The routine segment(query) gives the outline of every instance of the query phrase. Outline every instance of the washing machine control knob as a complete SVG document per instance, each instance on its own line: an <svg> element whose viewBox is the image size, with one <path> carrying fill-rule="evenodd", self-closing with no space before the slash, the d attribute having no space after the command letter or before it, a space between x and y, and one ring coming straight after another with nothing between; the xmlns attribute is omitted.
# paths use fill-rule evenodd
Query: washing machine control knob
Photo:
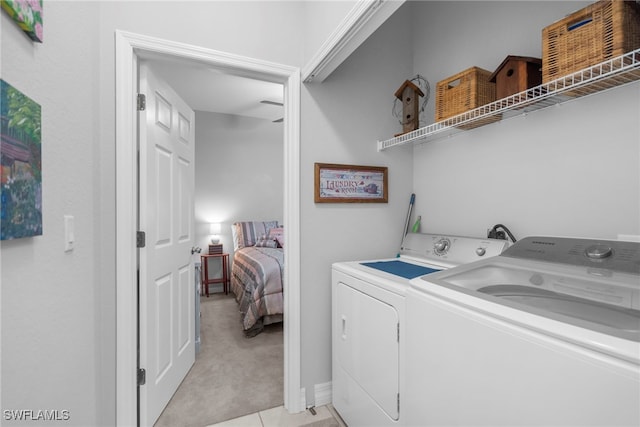
<svg viewBox="0 0 640 427"><path fill-rule="evenodd" d="M434 246L434 250L437 255L444 255L448 250L450 246L450 241L447 239L443 238L436 242Z"/></svg>
<svg viewBox="0 0 640 427"><path fill-rule="evenodd" d="M609 246L605 245L597 244L591 246L586 249L585 253L588 258L597 260L606 258L610 257L613 253L613 249Z"/></svg>
<svg viewBox="0 0 640 427"><path fill-rule="evenodd" d="M478 247L475 251L478 256L484 256L486 253L486 249L482 247Z"/></svg>

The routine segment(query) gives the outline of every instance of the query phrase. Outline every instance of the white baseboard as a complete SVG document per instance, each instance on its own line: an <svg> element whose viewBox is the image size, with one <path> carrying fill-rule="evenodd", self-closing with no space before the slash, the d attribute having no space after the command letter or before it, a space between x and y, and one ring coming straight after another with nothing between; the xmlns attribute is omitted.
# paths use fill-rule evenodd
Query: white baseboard
<svg viewBox="0 0 640 427"><path fill-rule="evenodd" d="M314 385L315 406L321 406L326 405L332 403L332 384L330 380L329 382L321 384Z"/></svg>

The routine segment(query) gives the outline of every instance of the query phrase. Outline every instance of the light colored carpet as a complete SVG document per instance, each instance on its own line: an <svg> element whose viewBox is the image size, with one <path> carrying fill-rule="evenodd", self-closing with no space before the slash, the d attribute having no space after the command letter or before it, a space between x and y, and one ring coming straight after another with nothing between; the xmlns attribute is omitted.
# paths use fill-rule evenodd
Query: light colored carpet
<svg viewBox="0 0 640 427"><path fill-rule="evenodd" d="M232 295L213 294L210 298L201 297L201 349L192 368L156 423L154 427L201 427L282 405L284 400L283 396L284 378L283 355L283 331L281 323L266 326L263 332L252 338L246 338L243 333L237 303Z"/></svg>

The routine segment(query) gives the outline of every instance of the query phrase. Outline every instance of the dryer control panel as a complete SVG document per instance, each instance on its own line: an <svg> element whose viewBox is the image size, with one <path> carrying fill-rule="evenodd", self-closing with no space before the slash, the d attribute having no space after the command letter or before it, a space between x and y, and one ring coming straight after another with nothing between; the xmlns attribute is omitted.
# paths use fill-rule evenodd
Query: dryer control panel
<svg viewBox="0 0 640 427"><path fill-rule="evenodd" d="M461 264L501 254L509 245L508 241L503 240L484 238L479 238L445 235L440 235L421 233L408 233L403 240L400 254L427 263L432 262L445 261L452 264Z"/></svg>

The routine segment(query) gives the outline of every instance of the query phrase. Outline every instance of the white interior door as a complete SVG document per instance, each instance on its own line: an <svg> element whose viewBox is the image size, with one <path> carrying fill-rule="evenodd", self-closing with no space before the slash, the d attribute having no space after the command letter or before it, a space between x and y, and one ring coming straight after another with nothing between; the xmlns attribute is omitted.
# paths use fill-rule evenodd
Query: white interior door
<svg viewBox="0 0 640 427"><path fill-rule="evenodd" d="M146 233L146 246L139 250L140 285L139 292L139 308L140 368L146 369L146 383L140 387L139 413L141 426L152 426L195 361L194 302L193 294L194 280L191 250L194 243L193 197L194 187L194 113L167 84L157 78L145 64L140 64L140 92L146 95L146 109L139 113L140 147L139 228Z"/></svg>

